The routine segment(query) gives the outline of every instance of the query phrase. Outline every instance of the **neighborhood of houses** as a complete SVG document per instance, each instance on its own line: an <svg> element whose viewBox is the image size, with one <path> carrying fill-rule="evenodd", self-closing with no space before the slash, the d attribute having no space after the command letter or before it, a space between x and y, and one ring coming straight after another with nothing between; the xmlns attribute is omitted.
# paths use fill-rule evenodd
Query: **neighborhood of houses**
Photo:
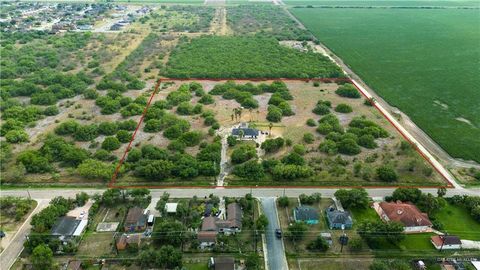
<svg viewBox="0 0 480 270"><path fill-rule="evenodd" d="M3 2L2 5L8 11L2 12L0 19L0 24L2 31L7 31L14 32L18 31L22 32L27 31L47 31L53 34L61 32L72 31L86 31L101 32L118 31L122 30L137 19L149 13L152 9L147 6L138 7L121 5L93 3L91 4L86 3L82 4L78 3L46 3L24 2ZM14 8L8 9L9 5Z"/></svg>

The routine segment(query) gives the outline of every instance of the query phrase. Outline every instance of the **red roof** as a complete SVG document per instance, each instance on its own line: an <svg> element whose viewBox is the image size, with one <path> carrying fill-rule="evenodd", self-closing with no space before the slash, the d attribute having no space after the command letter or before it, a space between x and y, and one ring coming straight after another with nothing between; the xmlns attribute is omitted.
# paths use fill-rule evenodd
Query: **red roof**
<svg viewBox="0 0 480 270"><path fill-rule="evenodd" d="M452 235L447 236L443 236L435 235L436 236L432 236L431 239L435 246L442 246L442 244L447 245L461 245L461 240L456 236L450 236Z"/></svg>
<svg viewBox="0 0 480 270"><path fill-rule="evenodd" d="M217 233L216 231L200 231L197 235L197 240L198 238L199 242L214 242L216 241L216 237Z"/></svg>
<svg viewBox="0 0 480 270"><path fill-rule="evenodd" d="M394 202L381 202L379 205L389 220L399 222L403 224L407 227L424 226L432 226L432 224L428 217L427 213L422 213L415 205L410 203Z"/></svg>

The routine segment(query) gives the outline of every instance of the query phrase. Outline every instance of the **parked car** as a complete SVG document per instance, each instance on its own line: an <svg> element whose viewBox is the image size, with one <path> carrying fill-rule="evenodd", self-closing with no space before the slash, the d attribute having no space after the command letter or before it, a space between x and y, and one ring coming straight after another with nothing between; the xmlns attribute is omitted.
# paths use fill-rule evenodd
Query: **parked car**
<svg viewBox="0 0 480 270"><path fill-rule="evenodd" d="M276 229L275 232L275 236L279 239L283 238L282 237L282 231L280 229Z"/></svg>

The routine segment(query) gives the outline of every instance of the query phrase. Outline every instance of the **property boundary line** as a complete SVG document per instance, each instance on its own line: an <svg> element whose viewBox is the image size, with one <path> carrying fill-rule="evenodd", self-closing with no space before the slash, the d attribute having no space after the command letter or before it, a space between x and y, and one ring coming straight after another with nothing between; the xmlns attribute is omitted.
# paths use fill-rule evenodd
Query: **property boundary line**
<svg viewBox="0 0 480 270"><path fill-rule="evenodd" d="M372 101L364 91L358 87L356 82L347 77L343 78L259 78L239 78L235 79L231 78L168 78L164 77L157 80L155 87L145 107L129 142L127 147L117 165L111 179L108 184L108 188L117 188L121 189L140 188L158 189L173 188L181 189L202 188L209 188L213 189L224 188L232 189L239 188L320 188L325 189L348 188L358 188L362 187L369 188L397 188L401 187L410 188L453 188L453 185L445 174L428 158L423 153L416 144L412 142L396 124L387 117L374 100ZM299 81L306 82L315 81L327 83L330 82L346 82L350 83L361 93L363 97L370 101L371 105L382 114L382 115L420 155L425 160L445 179L447 185L424 186L420 185L416 186L387 185L359 186L322 186L318 185L304 186L277 185L271 186L199 186L153 185L115 185L119 172L125 160L138 131L154 97L157 93L162 82L187 81L230 81L251 81L255 82L268 81Z"/></svg>

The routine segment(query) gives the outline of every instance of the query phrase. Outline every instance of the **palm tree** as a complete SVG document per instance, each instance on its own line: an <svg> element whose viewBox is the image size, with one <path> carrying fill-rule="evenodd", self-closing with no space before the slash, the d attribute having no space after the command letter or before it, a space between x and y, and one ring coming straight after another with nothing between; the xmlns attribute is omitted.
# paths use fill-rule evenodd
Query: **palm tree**
<svg viewBox="0 0 480 270"><path fill-rule="evenodd" d="M254 109L250 108L249 107L250 121L251 123L252 121L252 110Z"/></svg>
<svg viewBox="0 0 480 270"><path fill-rule="evenodd" d="M271 136L271 131L273 127L273 123L271 122L269 122L269 136Z"/></svg>

